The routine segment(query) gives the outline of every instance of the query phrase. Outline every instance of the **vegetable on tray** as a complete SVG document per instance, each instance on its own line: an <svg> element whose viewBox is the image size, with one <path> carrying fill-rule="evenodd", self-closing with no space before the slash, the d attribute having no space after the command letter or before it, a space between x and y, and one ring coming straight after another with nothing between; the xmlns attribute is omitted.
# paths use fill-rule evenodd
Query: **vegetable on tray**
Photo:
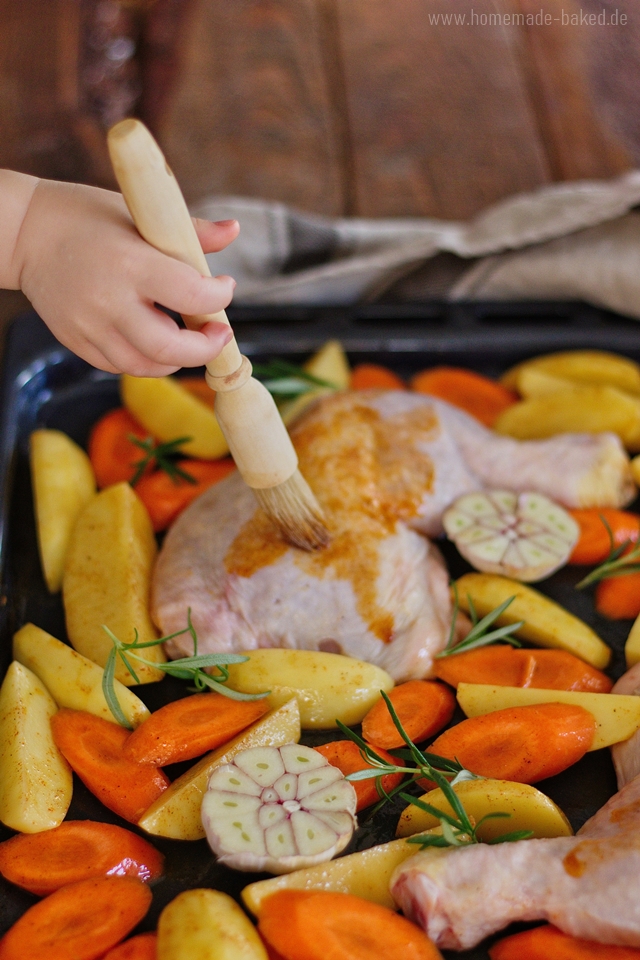
<svg viewBox="0 0 640 960"><path fill-rule="evenodd" d="M349 382L349 389L406 389L406 383L392 370L379 364L367 363L359 363L352 369Z"/></svg>
<svg viewBox="0 0 640 960"><path fill-rule="evenodd" d="M517 402L517 396L501 384L473 371L463 368L441 366L429 369L416 374L411 380L410 386L413 390L442 399L464 410L488 427L493 428L498 416Z"/></svg>
<svg viewBox="0 0 640 960"><path fill-rule="evenodd" d="M553 925L546 924L507 937L497 941L489 949L490 960L640 960L640 948L610 945L575 937L563 932Z"/></svg>
<svg viewBox="0 0 640 960"><path fill-rule="evenodd" d="M317 751L299 744L289 744L279 747L257 747L237 753L231 763L218 767L212 775L202 802L202 820L209 844L221 863L241 870L260 871L265 870L276 874L310 866L331 859L347 845L357 824L355 817L356 803L355 790L339 770Z"/></svg>
<svg viewBox="0 0 640 960"><path fill-rule="evenodd" d="M155 932L141 934L124 941L105 954L102 960L157 960L157 934Z"/></svg>
<svg viewBox="0 0 640 960"><path fill-rule="evenodd" d="M443 514L443 524L447 535L455 544L461 554L476 570L503 575L524 582L537 581L549 576L567 562L579 535L579 526L566 510L541 494L532 492L518 494L507 490L493 490L465 494L454 501Z"/></svg>
<svg viewBox="0 0 640 960"><path fill-rule="evenodd" d="M453 716L456 704L455 698L449 688L433 680L412 680L396 686L387 695L394 707L397 717L410 739L415 742L422 742L447 725ZM398 730L390 713L385 699L380 698L362 720L362 737L371 744L388 750L405 745L405 740Z"/></svg>
<svg viewBox="0 0 640 960"><path fill-rule="evenodd" d="M592 714L581 706L558 703L543 703L503 709L472 717L448 729L433 742L430 749L436 754L459 762L466 768L481 776L531 784L555 775L577 762L592 746L597 723Z"/></svg>
<svg viewBox="0 0 640 960"><path fill-rule="evenodd" d="M18 834L0 844L0 874L13 883L39 896L45 896L65 885L93 877L112 875L136 877L144 882L156 880L162 875L164 858L150 843L128 830L114 824L87 820L69 820L52 829L32 835Z"/></svg>
<svg viewBox="0 0 640 960"><path fill-rule="evenodd" d="M613 549L634 543L640 538L640 515L631 512L609 508L590 508L569 510L580 529L580 533L569 560L570 564L585 565L600 564L607 560Z"/></svg>
<svg viewBox="0 0 640 960"><path fill-rule="evenodd" d="M151 904L152 895L147 884L127 875L101 878L92 878L66 885L28 909L9 930L0 942L0 960L23 960L42 957L51 960L96 960L126 936L146 914Z"/></svg>
<svg viewBox="0 0 640 960"><path fill-rule="evenodd" d="M329 763L336 767L346 776L357 771L372 768L363 755L357 744L350 740L338 740L321 745L315 748ZM380 800L384 792L388 793L400 784L404 778L403 772L380 777L380 791L376 781L370 780L353 782L357 800L356 812L363 810ZM389 764L395 764L394 758L384 750L376 746L376 753Z"/></svg>
<svg viewBox="0 0 640 960"><path fill-rule="evenodd" d="M158 921L158 960L267 960L267 951L255 928L240 906L228 894L216 890L198 888L183 891L164 908Z"/></svg>

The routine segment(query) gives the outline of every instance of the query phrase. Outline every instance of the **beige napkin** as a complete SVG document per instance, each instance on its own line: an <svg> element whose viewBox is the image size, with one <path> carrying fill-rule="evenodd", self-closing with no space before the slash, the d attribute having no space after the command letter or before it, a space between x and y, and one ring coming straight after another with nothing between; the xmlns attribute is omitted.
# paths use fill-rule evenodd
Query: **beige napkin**
<svg viewBox="0 0 640 960"><path fill-rule="evenodd" d="M445 259L449 267L438 275L437 293L453 299L581 299L640 319L640 212L631 212L640 202L640 171L633 171L611 181L585 181L557 184L501 201L469 222L410 219L369 220L353 218L332 220L295 212L280 204L244 198L214 197L195 204L192 213L214 219L237 217L242 225L239 239L224 252L207 257L214 274L229 273L239 281L234 302L249 304L347 304L372 299L393 288L401 299L403 287L413 299L434 294L433 276L422 284L416 278Z"/></svg>

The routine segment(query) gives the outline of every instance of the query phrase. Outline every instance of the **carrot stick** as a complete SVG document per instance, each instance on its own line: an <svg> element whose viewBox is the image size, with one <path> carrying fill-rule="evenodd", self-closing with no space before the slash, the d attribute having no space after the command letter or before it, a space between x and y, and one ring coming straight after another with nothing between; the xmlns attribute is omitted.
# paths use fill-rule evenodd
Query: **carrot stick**
<svg viewBox="0 0 640 960"><path fill-rule="evenodd" d="M157 960L157 934L154 932L138 935L116 946L105 955L101 960Z"/></svg>
<svg viewBox="0 0 640 960"><path fill-rule="evenodd" d="M431 752L449 759L455 759L472 772L482 776L531 784L559 773L578 761L592 745L596 724L593 715L581 707L556 703L545 703L509 708L467 719L443 733L429 748Z"/></svg>
<svg viewBox="0 0 640 960"><path fill-rule="evenodd" d="M98 487L102 488L119 482L131 480L136 471L136 464L143 459L145 453L128 438L132 435L140 439L148 438L148 433L125 408L118 408L104 415L94 426L89 437L88 450ZM147 470L153 469L151 462Z"/></svg>
<svg viewBox="0 0 640 960"><path fill-rule="evenodd" d="M329 763L338 768L345 775L364 769L370 769L371 765L365 761L357 744L349 740L341 740L327 743L314 748L327 759ZM357 798L357 812L377 802L381 797L377 789L375 779L352 782ZM382 787L387 793L401 782L404 774L390 774L382 778ZM380 757L392 764L397 765L397 760L381 748L374 747Z"/></svg>
<svg viewBox="0 0 640 960"><path fill-rule="evenodd" d="M169 703L154 712L128 737L123 756L134 762L161 766L195 758L223 744L265 714L269 708L266 700L236 701L214 692L193 695Z"/></svg>
<svg viewBox="0 0 640 960"><path fill-rule="evenodd" d="M410 382L410 387L415 391L437 397L461 408L489 427L493 426L499 415L518 400L517 396L498 383L473 371L462 368L440 366L417 373Z"/></svg>
<svg viewBox="0 0 640 960"><path fill-rule="evenodd" d="M190 475L196 481L192 483L179 476L172 478L163 470L157 470L142 477L135 487L136 492L147 508L150 515L155 532L161 532L169 527L186 506L209 487L223 479L236 468L231 457L220 460L208 461L192 459L179 460L176 465Z"/></svg>
<svg viewBox="0 0 640 960"><path fill-rule="evenodd" d="M286 960L378 960L441 960L439 952L421 929L387 908L349 894L313 890L280 890L265 900L262 904L258 927L261 936Z"/></svg>
<svg viewBox="0 0 640 960"><path fill-rule="evenodd" d="M449 722L455 709L456 701L451 691L440 683L427 680L411 680L395 687L387 694L408 736L415 742L421 742L441 729ZM388 749L404 746L405 743L394 724L385 701L381 697L362 720L362 734L364 739L373 745Z"/></svg>
<svg viewBox="0 0 640 960"><path fill-rule="evenodd" d="M615 546L619 546L627 542L636 543L640 535L640 516L629 512L610 508L593 508L589 509L574 509L569 511L580 527L580 535L568 562L577 565L589 565L602 563L608 557L611 550L611 541L607 524L611 532Z"/></svg>
<svg viewBox="0 0 640 960"><path fill-rule="evenodd" d="M598 612L611 619L635 619L640 613L640 571L615 577L603 579L597 584L595 592L595 605Z"/></svg>
<svg viewBox="0 0 640 960"><path fill-rule="evenodd" d="M53 960L96 960L126 936L146 914L151 903L152 895L147 885L132 877L109 877L88 879L68 885L56 891L27 910L0 941L0 960L22 960L42 958Z"/></svg>
<svg viewBox="0 0 640 960"><path fill-rule="evenodd" d="M107 876L133 876L143 881L155 880L162 875L164 857L150 843L128 830L113 824L84 820L80 821L65 821L57 827L40 833L17 835L0 844L0 872L7 880L39 896L45 896L65 885L92 877Z"/></svg>
<svg viewBox="0 0 640 960"><path fill-rule="evenodd" d="M573 937L550 925L545 925L507 937L495 943L489 950L490 960L605 960L640 960L640 949L623 946L613 946Z"/></svg>
<svg viewBox="0 0 640 960"><path fill-rule="evenodd" d="M88 788L105 806L127 820L137 822L140 817L169 785L169 781L163 772L151 764L132 761L124 756L124 747L130 734L126 729L89 713L62 708L51 719L51 726L55 743L74 771Z"/></svg>
<svg viewBox="0 0 640 960"><path fill-rule="evenodd" d="M613 682L603 673L567 651L551 650L515 649L509 646L488 646L462 653L436 659L434 669L437 677L456 688L460 682L464 682L550 689L578 690L602 693L611 692Z"/></svg>
<svg viewBox="0 0 640 960"><path fill-rule="evenodd" d="M388 368L380 365L367 363L362 363L355 366L352 370L349 385L350 389L406 389L404 381L394 372Z"/></svg>

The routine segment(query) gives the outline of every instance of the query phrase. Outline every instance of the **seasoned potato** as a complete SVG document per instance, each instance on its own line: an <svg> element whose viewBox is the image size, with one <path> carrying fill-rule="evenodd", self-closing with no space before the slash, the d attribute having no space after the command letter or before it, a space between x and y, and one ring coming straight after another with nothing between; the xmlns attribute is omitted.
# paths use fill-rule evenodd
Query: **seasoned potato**
<svg viewBox="0 0 640 960"><path fill-rule="evenodd" d="M278 746L299 741L301 732L297 701L294 699L267 714L242 733L203 758L184 774L176 779L152 806L145 812L138 825L149 834L183 840L198 840L206 837L201 818L202 800L212 773L216 767L231 761L240 751L258 746Z"/></svg>
<svg viewBox="0 0 640 960"><path fill-rule="evenodd" d="M57 430L41 429L33 432L30 437L30 463L34 500L39 553L45 580L50 593L55 593L60 589L65 558L72 529L79 514L87 502L96 494L96 483L91 464L86 453L65 434Z"/></svg>
<svg viewBox="0 0 640 960"><path fill-rule="evenodd" d="M50 719L59 709L40 679L20 663L12 661L0 689L0 820L10 828L26 833L35 833L54 828L63 821L72 798L72 774L69 766L56 747L51 732Z"/></svg>
<svg viewBox="0 0 640 960"><path fill-rule="evenodd" d="M524 625L516 631L515 635L540 647L566 650L600 669L606 668L611 656L611 650L588 625L536 590L517 581L494 574L470 573L462 576L456 583L461 608L469 612L469 596L481 618L512 596L516 597L495 624L500 626L524 620Z"/></svg>
<svg viewBox="0 0 640 960"><path fill-rule="evenodd" d="M247 652L248 662L229 665L230 685L241 692L250 693L270 691L269 702L272 707L278 706L295 696L299 704L302 729L328 729L336 726L336 718L347 725L359 723L380 696L380 690L387 692L394 686L394 681L385 671L375 665L342 655L315 651L268 648Z"/></svg>
<svg viewBox="0 0 640 960"><path fill-rule="evenodd" d="M88 712L112 722L117 722L107 704L102 689L103 669L80 654L67 644L63 643L32 623L28 623L15 634L13 640L13 657L33 672L45 685L58 706ZM150 715L148 708L134 693L115 679L114 686L117 698L126 717L134 728Z"/></svg>
<svg viewBox="0 0 640 960"><path fill-rule="evenodd" d="M68 636L72 645L80 653L104 668L113 643L102 628L103 623L121 640L132 643L136 628L141 642L152 640L158 636L149 614L150 579L157 548L148 512L128 483L121 483L104 489L89 502L77 520L69 545L63 580L63 597ZM163 675L158 669L134 662L139 682L144 683L160 680ZM141 655L155 663L164 662L166 658L161 645L145 648ZM123 684L130 685L136 682L118 660L115 675Z"/></svg>
<svg viewBox="0 0 640 960"><path fill-rule="evenodd" d="M590 750L596 750L627 739L640 727L640 697L607 693L607 694L578 691L546 690L538 688L527 688L461 683L457 691L457 699L467 717L477 716L512 707L554 702L583 707L593 715L596 721L596 730Z"/></svg>
<svg viewBox="0 0 640 960"><path fill-rule="evenodd" d="M350 370L347 358L339 341L335 340L330 340L302 366L304 370L314 376L334 385L334 390L343 390L348 388L350 379ZM299 397L281 404L280 410L283 421L288 425L294 420L318 398L332 392L331 388L325 387L319 387Z"/></svg>
<svg viewBox="0 0 640 960"><path fill-rule="evenodd" d="M542 355L526 361L512 368L503 375L502 383L510 389L521 392L520 386L523 373L534 369L541 372L579 384L594 385L609 385L640 396L640 365L625 357L604 351L588 350L578 350Z"/></svg>
<svg viewBox="0 0 640 960"><path fill-rule="evenodd" d="M166 906L160 915L158 923L157 960L268 960L267 951L255 928L240 906L228 894L207 888L185 890Z"/></svg>
<svg viewBox="0 0 640 960"><path fill-rule="evenodd" d="M124 374L121 378L121 395L123 404L133 415L155 438L165 442L181 437L191 437L190 441L180 447L187 455L203 459L217 459L227 455L229 449L212 409L180 384L180 380L172 377L156 378L139 378Z"/></svg>
<svg viewBox="0 0 640 960"><path fill-rule="evenodd" d="M512 405L501 414L494 425L496 432L521 440L542 439L564 432L588 432L595 433L609 431L617 434L627 449L631 451L640 450L640 398L610 386L574 386L569 389L525 400Z"/></svg>
<svg viewBox="0 0 640 960"><path fill-rule="evenodd" d="M259 917L263 901L273 893L283 889L317 889L351 894L395 910L396 905L389 891L389 881L394 870L410 856L417 852L418 848L402 839L379 845L321 864L250 884L242 890L242 898L246 906L255 915Z"/></svg>
<svg viewBox="0 0 640 960"><path fill-rule="evenodd" d="M531 785L504 780L481 779L460 782L454 789L474 825L491 813L500 812L510 814L509 818L494 818L486 820L478 830L481 841L489 842L504 834L522 830L532 831L534 838L569 836L573 834L571 826L561 809L548 797ZM406 837L429 830L439 825L438 818L410 804L401 815L396 832L397 837ZM442 790L438 788L423 795L421 800L442 811L455 815Z"/></svg>
<svg viewBox="0 0 640 960"><path fill-rule="evenodd" d="M524 366L518 378L518 393L525 399L529 399L546 396L573 389L577 386L575 382L549 373L534 366Z"/></svg>

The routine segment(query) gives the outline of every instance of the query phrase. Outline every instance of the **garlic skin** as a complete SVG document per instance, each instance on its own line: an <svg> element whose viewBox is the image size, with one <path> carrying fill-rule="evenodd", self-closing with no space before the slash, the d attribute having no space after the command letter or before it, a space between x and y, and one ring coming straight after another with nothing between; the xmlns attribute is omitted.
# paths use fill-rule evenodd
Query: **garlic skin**
<svg viewBox="0 0 640 960"><path fill-rule="evenodd" d="M514 493L510 491L494 490L463 495L450 506L443 516L443 524L448 537L454 542L461 555L479 571L499 574L524 582L534 582L549 576L567 562L580 533L579 525L564 508L543 495L535 492Z"/></svg>
<svg viewBox="0 0 640 960"><path fill-rule="evenodd" d="M312 748L293 743L278 747L256 747L241 752L229 763L216 769L210 779L202 804L202 821L209 844L221 862L230 867L244 871L267 871L278 875L329 860L346 847L357 825L355 790L340 771Z"/></svg>

